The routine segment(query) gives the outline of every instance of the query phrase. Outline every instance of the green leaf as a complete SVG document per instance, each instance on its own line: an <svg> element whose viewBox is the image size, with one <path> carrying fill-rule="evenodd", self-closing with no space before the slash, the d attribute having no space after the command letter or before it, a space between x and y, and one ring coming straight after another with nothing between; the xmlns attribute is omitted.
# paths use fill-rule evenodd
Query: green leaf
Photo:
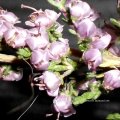
<svg viewBox="0 0 120 120"><path fill-rule="evenodd" d="M95 90L97 91L92 91L83 93L81 96L74 97L73 102L74 105L76 106L80 104L82 104L88 101L89 100L93 99L97 99L101 94L101 91L99 90Z"/></svg>
<svg viewBox="0 0 120 120"><path fill-rule="evenodd" d="M17 52L19 60L20 59L22 59L23 58L27 60L28 59L31 57L31 51L27 48L19 48Z"/></svg>
<svg viewBox="0 0 120 120"><path fill-rule="evenodd" d="M101 85L101 81L95 81L97 82L92 82L89 84L90 88L91 91L95 91L99 90L99 88Z"/></svg>
<svg viewBox="0 0 120 120"><path fill-rule="evenodd" d="M84 39L80 41L78 41L78 44L79 50L83 52L87 50L89 46L89 44L91 41L91 39L87 38L85 39Z"/></svg>
<svg viewBox="0 0 120 120"><path fill-rule="evenodd" d="M88 101L89 100L95 100L101 95L101 91L99 89L100 85L101 85L99 81L98 80L95 84L94 82L90 84L90 91L88 91L84 93L80 96L74 97L73 100L73 104L77 106L77 105L82 104Z"/></svg>
<svg viewBox="0 0 120 120"><path fill-rule="evenodd" d="M48 70L53 71L58 71L56 72L65 71L68 69L67 66L63 65L49 65Z"/></svg>
<svg viewBox="0 0 120 120"><path fill-rule="evenodd" d="M53 42L57 40L59 40L57 39L62 37L62 33L55 30L59 27L57 24L55 24L47 30L49 37L50 41Z"/></svg>
<svg viewBox="0 0 120 120"><path fill-rule="evenodd" d="M108 120L120 120L120 114L118 113L112 113L114 114L110 114L105 118Z"/></svg>
<svg viewBox="0 0 120 120"><path fill-rule="evenodd" d="M120 21L113 18L110 18L110 22L114 25L120 28Z"/></svg>
<svg viewBox="0 0 120 120"><path fill-rule="evenodd" d="M65 65L70 66L70 68L75 69L77 67L77 63L76 62L69 58L63 58L62 64L63 63Z"/></svg>
<svg viewBox="0 0 120 120"><path fill-rule="evenodd" d="M76 31L72 29L69 29L69 32L74 35L76 35Z"/></svg>
<svg viewBox="0 0 120 120"><path fill-rule="evenodd" d="M68 84L67 82L67 90L69 91L69 95L72 96L78 96L78 90L76 89L75 88L76 83L75 80L71 80Z"/></svg>
<svg viewBox="0 0 120 120"><path fill-rule="evenodd" d="M61 63L61 60L54 60L56 61L51 61L50 64L50 66L57 65Z"/></svg>
<svg viewBox="0 0 120 120"><path fill-rule="evenodd" d="M52 5L56 7L60 10L65 9L64 7L66 0L62 0L58 2L54 0L48 0L48 2Z"/></svg>
<svg viewBox="0 0 120 120"><path fill-rule="evenodd" d="M90 80L91 79L95 78L96 77L96 73L94 72L87 72L86 75L86 79Z"/></svg>
<svg viewBox="0 0 120 120"><path fill-rule="evenodd" d="M102 52L103 62L98 66L103 68L105 67L112 68L120 67L120 57L114 55L110 52L108 51L104 51ZM112 58L112 59L111 60L111 58Z"/></svg>
<svg viewBox="0 0 120 120"><path fill-rule="evenodd" d="M3 75L7 76L10 72L11 70L11 66L9 65L4 65L3 67L5 68L3 72Z"/></svg>

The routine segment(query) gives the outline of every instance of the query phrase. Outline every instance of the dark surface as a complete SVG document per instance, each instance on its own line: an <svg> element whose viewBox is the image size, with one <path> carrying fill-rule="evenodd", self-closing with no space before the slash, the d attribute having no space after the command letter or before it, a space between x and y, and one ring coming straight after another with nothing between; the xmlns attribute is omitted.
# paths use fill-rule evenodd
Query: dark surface
<svg viewBox="0 0 120 120"><path fill-rule="evenodd" d="M8 111L16 106L20 105L21 104L30 98L31 94L31 89L30 85L28 81L28 73L24 72L24 79L18 82L10 82L0 81L0 120L17 120L17 119L25 110L30 104L30 103L26 106L16 112L15 112L11 114L7 114ZM100 97L101 101L90 101L77 107L76 106L77 114L67 118L60 117L60 120L104 120L107 114L114 112L120 112L120 90L118 89L114 91L113 91L108 94L105 94ZM35 102L31 107L23 116L20 120L56 120L56 114L53 115L55 116L47 117L46 119L45 114L47 113L51 113L52 98L51 98L47 96L46 92L41 92L36 89L35 88L35 93L34 97L38 96L37 100ZM23 9L20 8L20 5L23 4L35 7L37 9L41 9L39 8L46 9L46 8L55 9L50 5L48 4L46 0L0 0L0 4L3 8L13 12L19 17L20 17L20 20L24 22L27 18L27 17L31 12L31 10ZM117 18L118 16L116 10L116 4L117 4L116 0L87 0L93 7L101 12L102 16L102 21L103 19L108 20L112 17ZM64 32L64 36L70 39L70 44L72 47L76 47L76 45L74 42L74 38L72 35L68 35L68 33L66 29ZM25 27L24 23L20 24L20 25ZM65 28L67 29L67 25ZM26 71L26 67L25 70L23 71Z"/></svg>
<svg viewBox="0 0 120 120"><path fill-rule="evenodd" d="M17 119L29 106L32 102L32 101L27 104L26 105L15 112L11 113L8 113L11 109L22 104L23 102L27 101L30 97L32 93L31 88L27 79L27 77L24 77L24 79L18 82L8 82L0 81L0 112L1 120L17 120ZM68 118L60 117L60 120L88 120L86 119L95 120L104 120L105 118L109 113L120 112L120 97L119 92L120 94L120 89L117 89L107 94L106 93L102 94L98 100L94 101L89 101L83 104L76 107L75 108L77 112L76 115L74 115ZM45 91L40 91L36 88L34 89L35 91L34 99L37 95L38 97L34 103L26 113L22 116L20 120L56 120L56 113L53 114L55 115L48 117L46 117L47 112L49 114L53 111L52 106L52 97L48 97ZM26 72L25 75L27 75Z"/></svg>

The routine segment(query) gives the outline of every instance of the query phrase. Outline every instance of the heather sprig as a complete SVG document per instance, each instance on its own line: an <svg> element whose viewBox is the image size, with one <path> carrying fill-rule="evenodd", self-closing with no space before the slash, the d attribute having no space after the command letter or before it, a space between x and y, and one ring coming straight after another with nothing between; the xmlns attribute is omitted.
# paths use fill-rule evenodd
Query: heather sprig
<svg viewBox="0 0 120 120"><path fill-rule="evenodd" d="M53 101L52 105L55 111L58 112L58 120L61 115L67 117L77 113L74 107L89 101L90 100L95 100L99 98L103 91L111 91L120 88L120 61L120 57L119 36L114 37L107 31L101 27L98 27L95 22L99 16L98 12L91 7L88 3L81 0L48 0L48 2L59 10L59 14L54 10L46 9L44 10L40 9L38 10L30 6L25 5L21 4L21 8L31 9L32 11L25 22L27 28L18 27L16 23L20 22L18 17L13 13L3 9L0 9L0 46L4 46L6 48L0 50L0 60L1 64L0 69L0 79L6 81L13 81L15 82L24 79L24 66L18 62L22 61L28 65L29 65L28 69L32 71L29 75L30 80L30 84L32 88L36 87L40 91L45 91L49 97L53 97ZM76 45L78 45L78 49L74 51L70 45L71 39L64 38L64 32L65 27L60 23L58 19L60 19L62 14L66 25L67 23L69 27L68 31L72 34L77 38ZM119 30L120 26L119 20L112 18L110 20L110 25ZM21 69L13 69L12 65L16 64L16 60ZM10 54L8 54L8 47L10 51ZM77 77L73 75L77 73ZM8 62L10 65L9 67Z"/></svg>

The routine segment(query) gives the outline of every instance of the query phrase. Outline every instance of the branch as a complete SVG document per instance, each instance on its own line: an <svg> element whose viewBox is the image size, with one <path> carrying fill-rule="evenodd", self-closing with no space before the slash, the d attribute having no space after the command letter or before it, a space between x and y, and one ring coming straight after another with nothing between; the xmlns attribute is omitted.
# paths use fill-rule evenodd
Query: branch
<svg viewBox="0 0 120 120"><path fill-rule="evenodd" d="M18 59L17 58L17 57L13 55L1 54L0 55L0 62L10 63Z"/></svg>

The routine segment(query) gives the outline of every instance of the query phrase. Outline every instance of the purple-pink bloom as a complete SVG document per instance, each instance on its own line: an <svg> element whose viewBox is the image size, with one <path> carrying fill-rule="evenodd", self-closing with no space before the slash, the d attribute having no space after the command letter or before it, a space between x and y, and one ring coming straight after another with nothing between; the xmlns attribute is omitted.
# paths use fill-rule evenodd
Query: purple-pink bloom
<svg viewBox="0 0 120 120"><path fill-rule="evenodd" d="M10 23L13 24L21 22L17 20L19 19L18 18L14 13L3 10L2 10L0 14L0 19L5 20L5 21Z"/></svg>
<svg viewBox="0 0 120 120"><path fill-rule="evenodd" d="M49 71L45 71L41 77L40 75L40 78L43 82L44 86L46 89L48 95L51 96L57 96L59 91L59 87L61 84L61 80L59 76L58 76L54 73Z"/></svg>
<svg viewBox="0 0 120 120"><path fill-rule="evenodd" d="M0 15L0 18L1 16L3 20L4 18L4 20L13 24L20 22L18 20L18 18L14 13L10 12L5 12L4 14Z"/></svg>
<svg viewBox="0 0 120 120"><path fill-rule="evenodd" d="M3 37L4 34L9 28L10 30L13 25L10 23L3 21L5 20L0 20L0 37Z"/></svg>
<svg viewBox="0 0 120 120"><path fill-rule="evenodd" d="M37 49L44 48L49 44L49 38L47 33L45 29L43 28L41 28L40 31L41 32L37 34L39 35L30 36L27 40L26 38L26 42L30 49L33 50ZM36 33L36 31L33 31L34 32ZM39 30L38 29L38 31L39 31ZM31 32L32 32L32 31L31 31Z"/></svg>
<svg viewBox="0 0 120 120"><path fill-rule="evenodd" d="M53 101L53 105L56 111L64 115L64 117L68 117L72 115L72 114L76 114L76 112L72 105L72 101L70 96L63 94L59 94L61 95L56 96Z"/></svg>
<svg viewBox="0 0 120 120"><path fill-rule="evenodd" d="M72 20L75 21L73 20L77 21L75 20L79 21L77 20L82 20L86 18L89 18L93 21L98 18L99 15L92 9L91 9L90 5L86 2L79 0L81 1L71 0L67 0L66 5L67 9L68 7L70 11L70 13L73 18Z"/></svg>
<svg viewBox="0 0 120 120"><path fill-rule="evenodd" d="M58 95L59 91L59 87L55 90L46 90L48 95L51 96L53 96L54 97Z"/></svg>
<svg viewBox="0 0 120 120"><path fill-rule="evenodd" d="M49 55L51 60L55 60L60 59L60 58L65 56L65 54L66 56L69 51L69 47L68 40L67 39L59 38L59 41L52 42L49 48Z"/></svg>
<svg viewBox="0 0 120 120"><path fill-rule="evenodd" d="M31 56L30 61L34 67L38 70L46 70L48 68L49 64L49 58L47 52L47 51L39 49L32 51L32 55Z"/></svg>
<svg viewBox="0 0 120 120"><path fill-rule="evenodd" d="M26 44L25 40L27 39L28 35L28 34L27 30L20 27L13 27L15 28L8 29L4 34L4 38L6 43L10 46L14 48L24 47Z"/></svg>
<svg viewBox="0 0 120 120"><path fill-rule="evenodd" d="M72 4L72 1L69 5L70 14L74 17L76 17L80 19L82 19L90 15L91 9L88 3L81 1L77 2L73 2Z"/></svg>
<svg viewBox="0 0 120 120"><path fill-rule="evenodd" d="M111 39L111 35L110 34L101 32L101 35L100 33L95 35L96 36L92 37L92 43L91 41L90 46L93 48L97 48L101 50L106 49L104 48L108 47L109 43L110 45Z"/></svg>
<svg viewBox="0 0 120 120"><path fill-rule="evenodd" d="M8 75L2 75L2 80L7 81L17 81L21 80L23 76L23 72L21 71L17 72L13 71L10 71Z"/></svg>
<svg viewBox="0 0 120 120"><path fill-rule="evenodd" d="M60 15L60 12L58 15L55 11L47 9L44 11L40 10L32 13L29 17L30 17L30 20L25 22L26 24L26 25L34 27L39 26L41 26L39 27L43 26L47 28L51 27L56 21Z"/></svg>
<svg viewBox="0 0 120 120"><path fill-rule="evenodd" d="M114 70L109 70L109 71L104 73L103 87L106 89L110 90L114 90L115 88L119 88L120 86L120 71L116 69Z"/></svg>
<svg viewBox="0 0 120 120"><path fill-rule="evenodd" d="M46 71L44 72L42 77L43 77L44 84L46 85L47 89L51 90L55 90L60 86L61 82L60 77L58 77L55 73L48 71Z"/></svg>
<svg viewBox="0 0 120 120"><path fill-rule="evenodd" d="M75 24L77 31L80 37L83 38L91 37L92 35L92 33L93 35L96 30L96 25L89 19L87 18L81 21L77 21Z"/></svg>
<svg viewBox="0 0 120 120"><path fill-rule="evenodd" d="M83 59L88 66L88 68L94 70L102 63L102 59L101 52L100 53L99 49L93 48L95 49L92 48L84 52L82 58L83 56Z"/></svg>
<svg viewBox="0 0 120 120"><path fill-rule="evenodd" d="M109 51L114 55L120 57L120 46L118 45L113 45L107 50Z"/></svg>

